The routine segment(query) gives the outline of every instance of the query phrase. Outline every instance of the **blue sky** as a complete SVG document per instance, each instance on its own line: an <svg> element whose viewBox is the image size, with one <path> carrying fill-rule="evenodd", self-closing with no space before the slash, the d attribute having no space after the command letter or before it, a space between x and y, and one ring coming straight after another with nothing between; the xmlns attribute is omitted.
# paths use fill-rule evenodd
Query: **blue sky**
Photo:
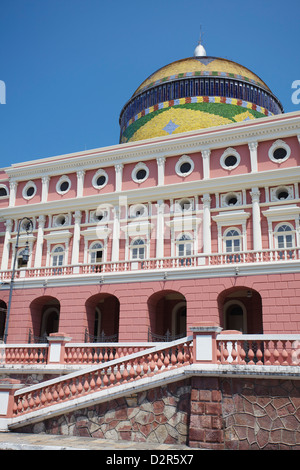
<svg viewBox="0 0 300 470"><path fill-rule="evenodd" d="M291 102L293 80L300 80L300 65L299 54L300 34L299 19L300 5L299 0L224 1L182 0L123 1L81 0L0 0L0 49L1 53L0 78L6 84L6 104L0 104L0 166L4 167L14 163L117 144L119 140L119 114L122 107L142 81L159 68L173 61L192 56L199 38L200 26L202 24L203 42L208 55L226 58L237 62L249 68L262 78L281 101L286 112L300 110L300 104L296 105Z"/></svg>

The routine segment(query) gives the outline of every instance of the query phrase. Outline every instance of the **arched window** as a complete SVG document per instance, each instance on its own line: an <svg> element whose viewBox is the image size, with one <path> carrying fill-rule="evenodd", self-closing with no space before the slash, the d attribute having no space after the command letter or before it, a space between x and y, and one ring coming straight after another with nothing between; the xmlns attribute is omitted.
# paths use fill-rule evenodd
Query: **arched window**
<svg viewBox="0 0 300 470"><path fill-rule="evenodd" d="M103 247L102 243L98 242L94 243L90 246L89 254L90 252L90 263L93 264L101 263L103 259Z"/></svg>
<svg viewBox="0 0 300 470"><path fill-rule="evenodd" d="M224 236L224 240L225 248L226 253L237 252L241 251L241 234L239 230L237 229L229 229L225 232Z"/></svg>
<svg viewBox="0 0 300 470"><path fill-rule="evenodd" d="M62 266L64 263L65 252L64 247L60 246L57 246L53 248L51 255L51 265L54 267L58 266Z"/></svg>
<svg viewBox="0 0 300 470"><path fill-rule="evenodd" d="M192 254L192 237L188 234L182 234L177 240L176 244L177 246L177 256L182 257L191 256Z"/></svg>
<svg viewBox="0 0 300 470"><path fill-rule="evenodd" d="M295 243L295 236L293 228L290 224L282 224L278 226L277 226L275 230L276 247L280 249L285 249L294 247Z"/></svg>
<svg viewBox="0 0 300 470"><path fill-rule="evenodd" d="M275 227L274 235L275 239L275 245L279 252L279 258L293 258L293 252L291 249L295 247L295 231L292 225L285 223L284 224L280 224Z"/></svg>
<svg viewBox="0 0 300 470"><path fill-rule="evenodd" d="M133 241L131 245L131 259L145 259L145 241L142 239L137 239Z"/></svg>
<svg viewBox="0 0 300 470"><path fill-rule="evenodd" d="M239 262L240 260L240 255L233 254L241 251L242 243L242 237L241 233L238 229L234 228L232 228L225 231L224 236L224 251L227 253L234 253L232 254L227 256L227 261L230 262Z"/></svg>

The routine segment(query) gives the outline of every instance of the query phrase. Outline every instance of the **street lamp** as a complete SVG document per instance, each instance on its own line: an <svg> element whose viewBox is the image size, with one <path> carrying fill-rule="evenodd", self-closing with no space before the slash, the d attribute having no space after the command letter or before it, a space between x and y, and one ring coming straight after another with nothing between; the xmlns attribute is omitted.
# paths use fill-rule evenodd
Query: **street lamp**
<svg viewBox="0 0 300 470"><path fill-rule="evenodd" d="M19 239L21 227L25 230L28 236L32 232L33 228L33 224L30 218L25 217L20 220L18 226L17 237L16 239L15 250L11 280L10 284L9 299L8 303L6 319L4 335L4 343L6 343L7 339L9 320L12 299L13 287L16 266L17 254L19 246ZM22 254L22 258L24 262L27 262L29 258L29 250L28 241L27 239L25 247Z"/></svg>

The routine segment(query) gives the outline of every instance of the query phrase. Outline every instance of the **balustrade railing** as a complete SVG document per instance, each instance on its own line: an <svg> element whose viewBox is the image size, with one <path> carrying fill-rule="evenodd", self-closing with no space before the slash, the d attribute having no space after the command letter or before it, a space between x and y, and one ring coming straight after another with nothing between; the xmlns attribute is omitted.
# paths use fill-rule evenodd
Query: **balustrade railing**
<svg viewBox="0 0 300 470"><path fill-rule="evenodd" d="M286 366L300 366L300 335L226 335L222 334L217 336L217 364L259 365Z"/></svg>
<svg viewBox="0 0 300 470"><path fill-rule="evenodd" d="M44 408L74 399L115 386L135 381L158 374L164 371L184 366L193 362L192 343L192 338L190 337L171 343L167 343L162 347L156 346L127 356L121 357L110 362L87 368L82 372L69 374L65 377L48 381L41 384L22 389L16 392L14 397L13 414L13 418L32 411L37 411Z"/></svg>
<svg viewBox="0 0 300 470"><path fill-rule="evenodd" d="M115 273L132 272L138 270L142 271L149 270L192 268L208 266L212 267L221 265L244 264L255 263L290 262L300 260L300 246L295 248L272 250L251 251L228 253L199 254L186 257L177 257L153 258L142 260L107 262L96 264L91 264L69 265L54 267L24 268L16 270L16 279L33 278L46 278L59 276L84 275L100 275L110 273ZM0 271L0 281L4 283L9 282L12 274L10 269L5 271Z"/></svg>

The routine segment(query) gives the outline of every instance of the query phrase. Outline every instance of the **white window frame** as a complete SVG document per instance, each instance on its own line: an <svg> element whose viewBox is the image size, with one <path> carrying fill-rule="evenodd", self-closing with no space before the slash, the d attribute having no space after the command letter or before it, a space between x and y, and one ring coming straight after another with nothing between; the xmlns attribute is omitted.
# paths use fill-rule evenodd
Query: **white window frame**
<svg viewBox="0 0 300 470"><path fill-rule="evenodd" d="M295 248L296 232L296 231L294 227L291 223L285 222L280 222L280 223L275 226L277 227L274 227L274 233L275 249L278 250L286 250ZM292 244L290 247L286 246L286 236L291 236L291 240ZM284 245L283 247L279 247L279 242L278 237L283 237L284 241ZM282 227L285 226L289 228L291 230L285 231L279 231L280 227Z"/></svg>
<svg viewBox="0 0 300 470"><path fill-rule="evenodd" d="M66 249L65 246L60 244L61 245L54 245L51 250L51 267L57 268L58 267L64 266L65 264ZM54 258L56 257L60 258L58 257L62 256L62 263L60 264L54 264ZM55 250L56 250L61 247L62 251L57 251L57 253L62 253L59 255L55 254Z"/></svg>
<svg viewBox="0 0 300 470"><path fill-rule="evenodd" d="M273 143L269 149L268 154L269 158L272 162L277 163L279 164L284 162L289 158L291 154L291 150L288 144L282 140L278 139ZM283 148L286 150L287 154L284 158L280 159L273 158L275 157L273 155L274 151L278 148Z"/></svg>
<svg viewBox="0 0 300 470"><path fill-rule="evenodd" d="M58 194L63 195L67 193L68 193L71 188L71 182L70 178L66 175L62 175L64 176L61 176L56 185L56 190ZM67 190L64 190L64 191L60 189L60 185L65 182L68 182L69 185Z"/></svg>
<svg viewBox="0 0 300 470"><path fill-rule="evenodd" d="M149 169L145 163L141 162L139 162L135 167L133 170L131 175L134 182L139 184L144 182L145 181L146 181L149 176ZM142 179L137 179L137 177L136 176L139 170L145 170L146 172L146 174L144 178Z"/></svg>
<svg viewBox="0 0 300 470"><path fill-rule="evenodd" d="M194 250L194 241L193 236L189 233L185 232L176 237L176 256L179 257L184 257L182 258L193 256ZM189 249L190 253L186 253L188 245L190 245ZM181 255L180 252L182 250L181 246L183 246L183 252Z"/></svg>
<svg viewBox="0 0 300 470"><path fill-rule="evenodd" d="M102 242L99 241L95 241L91 243L89 247L89 263L92 264L99 264L103 263L104 259L104 246ZM97 257L96 256L94 262L92 259L94 254L98 252L99 251L103 252L102 253L101 261L97 261ZM99 245L99 247L96 247L96 245Z"/></svg>
<svg viewBox="0 0 300 470"><path fill-rule="evenodd" d="M133 261L144 260L146 259L147 251L147 244L144 238L140 237L137 237L133 239L130 244L130 259ZM140 252L139 252L142 247L143 249L143 257L140 256ZM137 244L136 242L140 240L143 241L143 244ZM137 252L136 256L134 256L134 250L137 250Z"/></svg>
<svg viewBox="0 0 300 470"><path fill-rule="evenodd" d="M33 181L28 181L30 182L27 182L23 189L22 194L22 195L25 200L29 200L33 198L36 194L37 190L37 186L36 185ZM29 196L26 194L27 190L31 187L35 188L34 189L33 195Z"/></svg>
<svg viewBox="0 0 300 470"><path fill-rule="evenodd" d="M222 168L226 170L231 171L236 168L237 168L240 163L241 159L240 155L236 150L236 149L229 147L223 153L220 159L220 164ZM237 160L235 164L231 166L227 166L225 163L226 158L231 155L235 156Z"/></svg>
<svg viewBox="0 0 300 470"><path fill-rule="evenodd" d="M223 252L226 253L238 253L243 251L243 234L242 234L240 229L236 227L229 227L224 231L223 236ZM231 248L235 247L234 243L235 239L239 241L239 248L238 250L234 250L228 251L227 248L227 243L225 243L229 240L233 242L232 246L231 244ZM233 235L229 236L229 233L233 231L237 233L237 235Z"/></svg>
<svg viewBox="0 0 300 470"><path fill-rule="evenodd" d="M95 174L93 177L92 182L93 187L96 189L102 189L107 185L108 181L108 176L107 172L103 169L99 169ZM105 183L101 185L97 185L97 180L100 176L104 176L106 178Z"/></svg>
<svg viewBox="0 0 300 470"><path fill-rule="evenodd" d="M185 177L189 175L193 172L194 168L194 163L191 157L187 155L184 155L180 157L175 166L175 170L178 176ZM187 172L181 172L180 168L183 163L189 163L191 166L190 170Z"/></svg>

